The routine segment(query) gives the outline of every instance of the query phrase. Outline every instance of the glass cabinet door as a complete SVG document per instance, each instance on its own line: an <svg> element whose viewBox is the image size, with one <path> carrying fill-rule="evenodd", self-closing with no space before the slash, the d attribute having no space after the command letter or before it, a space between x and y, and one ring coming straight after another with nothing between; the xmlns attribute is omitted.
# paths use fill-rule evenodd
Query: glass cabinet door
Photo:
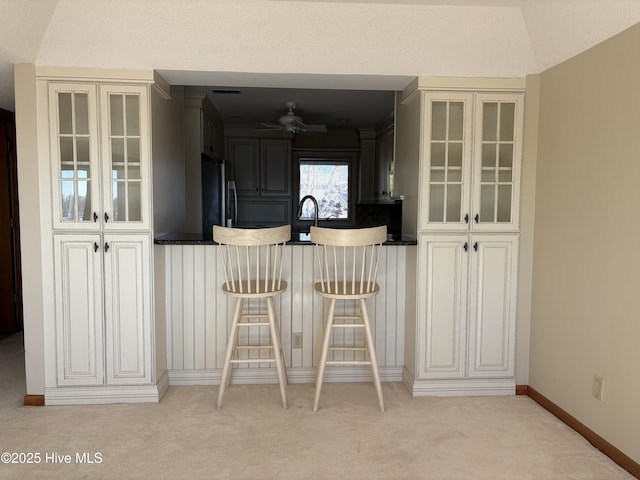
<svg viewBox="0 0 640 480"><path fill-rule="evenodd" d="M477 127L475 151L474 222L478 228L487 229L496 228L501 229L509 225L517 225L518 218L519 176L522 119L522 97L515 95L486 95L477 95L476 114Z"/></svg>
<svg viewBox="0 0 640 480"><path fill-rule="evenodd" d="M103 86L101 90L101 105L103 112L103 154L104 190L103 194L105 207L104 217L105 228L148 228L148 188L148 131L146 87L137 87Z"/></svg>
<svg viewBox="0 0 640 480"><path fill-rule="evenodd" d="M423 153L426 160L423 166L423 183L426 187L426 197L422 214L422 226L431 229L468 229L470 188L469 182L470 168L471 95L444 95L429 93L423 103L427 109L422 113L425 120L425 134L428 139Z"/></svg>
<svg viewBox="0 0 640 480"><path fill-rule="evenodd" d="M96 91L93 85L51 84L49 90L51 154L54 177L53 187L54 203L54 228L71 228L96 229L100 227L99 217L99 182L98 153L96 129Z"/></svg>

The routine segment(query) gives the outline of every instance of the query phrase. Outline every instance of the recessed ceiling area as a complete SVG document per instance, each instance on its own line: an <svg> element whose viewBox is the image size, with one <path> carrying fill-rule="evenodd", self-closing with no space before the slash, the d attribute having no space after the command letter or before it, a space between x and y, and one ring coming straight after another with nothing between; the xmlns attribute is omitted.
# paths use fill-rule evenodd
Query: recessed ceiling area
<svg viewBox="0 0 640 480"><path fill-rule="evenodd" d="M394 110L394 91L326 89L273 88L223 86L213 86L211 87L185 87L185 95L207 95L216 109L221 115L226 125L258 125L262 123L277 123L278 117L287 113L286 102L292 101L296 103L295 114L301 117L306 124L323 124L330 128L353 127L374 127L382 123Z"/></svg>
<svg viewBox="0 0 640 480"><path fill-rule="evenodd" d="M203 82L212 72L230 76L245 75L271 82L244 86L289 88L351 89L343 84L344 77L362 79L360 90L400 90L402 79L420 76L468 77L520 77L541 72L605 40L640 21L640 2L632 0L210 0L108 0L0 0L0 108L14 110L13 64L19 63L63 67L158 70L173 85L241 85L233 81ZM385 87L367 85L390 80L397 85ZM321 83L313 85L303 84L301 80Z"/></svg>

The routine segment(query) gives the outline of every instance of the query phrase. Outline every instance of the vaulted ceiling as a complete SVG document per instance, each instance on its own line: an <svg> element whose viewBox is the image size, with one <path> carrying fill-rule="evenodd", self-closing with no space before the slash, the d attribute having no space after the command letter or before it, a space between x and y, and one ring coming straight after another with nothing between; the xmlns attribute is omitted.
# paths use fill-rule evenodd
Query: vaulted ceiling
<svg viewBox="0 0 640 480"><path fill-rule="evenodd" d="M0 108L14 110L13 71L14 63L111 68L158 69L172 85L233 85L306 88L402 89L413 76L464 76L519 77L543 71L640 22L640 0L180 0L0 0Z"/></svg>

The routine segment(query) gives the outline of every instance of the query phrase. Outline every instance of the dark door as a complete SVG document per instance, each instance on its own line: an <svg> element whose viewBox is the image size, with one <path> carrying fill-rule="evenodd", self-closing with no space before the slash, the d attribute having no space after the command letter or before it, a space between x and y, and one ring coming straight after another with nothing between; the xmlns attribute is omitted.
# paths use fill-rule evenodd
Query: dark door
<svg viewBox="0 0 640 480"><path fill-rule="evenodd" d="M22 318L20 256L19 228L17 184L17 166L15 148L15 125L13 113L0 109L0 334L12 333L16 331L22 330Z"/></svg>

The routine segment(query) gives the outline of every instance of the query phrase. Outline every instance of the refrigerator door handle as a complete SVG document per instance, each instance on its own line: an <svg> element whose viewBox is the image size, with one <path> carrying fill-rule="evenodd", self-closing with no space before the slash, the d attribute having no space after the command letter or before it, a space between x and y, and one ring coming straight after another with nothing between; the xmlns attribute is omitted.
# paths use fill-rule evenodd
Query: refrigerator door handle
<svg viewBox="0 0 640 480"><path fill-rule="evenodd" d="M227 222L231 222L231 225L226 225L235 227L237 224L237 214L238 202L236 186L235 181L231 180L228 183L228 187L229 197L234 196L233 197L233 218L229 218ZM231 203L231 199L229 199L229 203Z"/></svg>

